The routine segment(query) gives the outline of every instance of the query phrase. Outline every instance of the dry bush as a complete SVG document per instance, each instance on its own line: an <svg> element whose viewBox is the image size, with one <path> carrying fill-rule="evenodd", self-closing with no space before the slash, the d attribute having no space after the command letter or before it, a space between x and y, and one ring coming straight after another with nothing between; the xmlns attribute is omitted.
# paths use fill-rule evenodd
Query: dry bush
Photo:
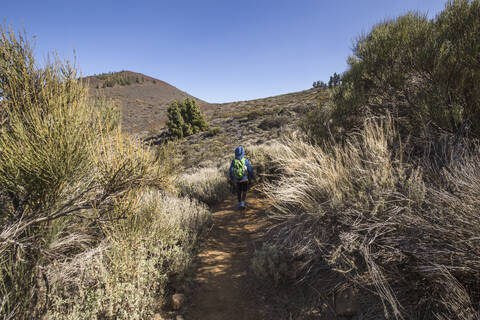
<svg viewBox="0 0 480 320"><path fill-rule="evenodd" d="M264 243L260 248L255 250L254 255L252 259L251 266L254 273L258 278L271 283L274 286L278 286L282 282L286 280L288 276L288 267L286 262L282 260L282 255L276 246L269 243Z"/></svg>
<svg viewBox="0 0 480 320"><path fill-rule="evenodd" d="M196 199L209 205L213 205L218 203L229 197L233 191L234 186L230 183L229 172L230 161L233 157L226 157L215 165L213 162L207 167L191 169L179 176L176 183L180 195ZM262 182L266 179L272 179L276 176L272 158L278 150L279 143L271 143L273 144L251 145L245 146L245 152L254 169L255 177L256 181Z"/></svg>
<svg viewBox="0 0 480 320"><path fill-rule="evenodd" d="M194 169L191 173L186 173L180 176L177 181L177 185L181 196L187 196L191 198L196 199L209 205L213 205L222 201L228 197L231 192L231 188L229 184L228 169L228 164L225 162L223 166Z"/></svg>
<svg viewBox="0 0 480 320"><path fill-rule="evenodd" d="M178 198L158 191L151 190L140 194L137 200L141 205L139 209L133 212L125 219L109 224L106 228L107 238L95 247L82 252L68 260L49 266L47 277L51 283L56 283L50 294L52 305L46 317L48 319L92 319L100 316L106 319L146 319L152 317L154 312L163 305L162 295L165 291L168 280L172 277L181 278L191 265L199 235L210 221L211 214L206 207L194 200Z"/></svg>
<svg viewBox="0 0 480 320"><path fill-rule="evenodd" d="M264 119L257 127L263 130L270 130L274 128L279 128L288 124L291 122L291 117L284 115L274 115L276 116L269 117Z"/></svg>
<svg viewBox="0 0 480 320"><path fill-rule="evenodd" d="M349 283L371 291L383 301L383 311L375 317L393 317L399 319L421 318L456 319L479 319L480 247L478 233L480 229L479 195L480 159L476 151L442 169L435 167L429 168L429 176L425 177L421 166L410 164L398 133L390 119L382 121L367 120L361 131L348 137L343 146L327 143L322 147L309 144L300 139L286 140L273 160L282 172L281 178L275 183L268 184L265 191L276 210L271 217L276 225L270 235L279 249L289 253L292 259L301 261L303 266L303 280L313 285L326 274L337 282L315 288L324 294L333 293L341 283Z"/></svg>
<svg viewBox="0 0 480 320"><path fill-rule="evenodd" d="M270 143L266 143L258 145L245 145L245 151L247 156L253 167L257 182L261 182L273 180L278 176L279 172L277 168L277 163L273 160L277 157L277 153L281 151L282 145L275 141Z"/></svg>
<svg viewBox="0 0 480 320"><path fill-rule="evenodd" d="M0 189L1 201L0 222L0 317L7 319L14 318L19 319L40 318L51 306L50 292L61 289L62 279L72 278L76 263L82 265L87 259L106 255L103 248L111 246L112 235L118 234L121 222L129 218L139 205L138 192L146 187L165 189L171 188L169 157L164 153L153 153L139 141L121 133L118 127L119 114L114 107L101 100L89 99L86 91L72 66L57 59L41 68L35 63L30 45L23 36L2 29L0 36L0 115L2 119L0 127ZM71 263L62 277L52 277L49 270L57 264ZM92 278L78 278L85 282L85 289ZM94 293L86 292L87 297Z"/></svg>

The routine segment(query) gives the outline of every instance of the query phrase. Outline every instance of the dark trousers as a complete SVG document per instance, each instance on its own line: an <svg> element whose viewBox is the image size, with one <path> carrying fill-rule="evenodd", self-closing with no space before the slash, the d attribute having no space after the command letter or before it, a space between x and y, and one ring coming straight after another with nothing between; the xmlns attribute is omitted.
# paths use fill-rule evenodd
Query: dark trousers
<svg viewBox="0 0 480 320"><path fill-rule="evenodd" d="M248 188L248 181L243 181L245 182L237 182L236 184L236 188L238 200L238 202L247 200L246 199L246 195Z"/></svg>

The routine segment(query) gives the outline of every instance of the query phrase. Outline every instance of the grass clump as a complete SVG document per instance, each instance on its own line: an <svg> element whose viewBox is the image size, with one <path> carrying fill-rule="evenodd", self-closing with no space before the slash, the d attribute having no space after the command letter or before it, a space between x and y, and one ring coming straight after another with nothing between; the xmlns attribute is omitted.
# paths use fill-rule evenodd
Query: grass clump
<svg viewBox="0 0 480 320"><path fill-rule="evenodd" d="M206 137L213 137L222 133L222 128L218 127L211 127L210 129L209 127L208 133L207 131Z"/></svg>
<svg viewBox="0 0 480 320"><path fill-rule="evenodd" d="M471 315L479 316L480 295L478 291L480 256L477 233L480 228L479 212L476 208L480 161L477 146L471 154L466 147L443 153L456 161L444 161L442 169L428 157L423 158L421 166L411 161L408 150L391 118L366 121L362 130L348 137L342 146L333 142L318 146L307 143L300 139L287 140L273 160L282 171L280 179L267 185L265 191L275 209L271 217L275 224L270 235L274 245L294 259L302 262L303 268L301 278L312 286L318 284L318 274L328 272L329 279L337 279L329 285L317 285L316 290L325 295L334 292L339 283L346 283L370 290L382 301L384 308L379 309L375 317L412 318L420 314L424 318L453 319L470 319Z"/></svg>
<svg viewBox="0 0 480 320"><path fill-rule="evenodd" d="M254 168L255 177L256 181L261 183L266 181L270 181L274 180L278 178L281 172L277 166L277 164L274 160L278 152L281 152L283 146L278 142L274 141L274 142L259 144L261 145L246 145L245 150L248 158Z"/></svg>
<svg viewBox="0 0 480 320"><path fill-rule="evenodd" d="M193 172L181 175L177 181L177 185L181 196L187 196L200 201L209 205L213 205L222 201L228 197L231 193L231 187L229 183L228 170L229 163L219 167L199 168L192 171Z"/></svg>

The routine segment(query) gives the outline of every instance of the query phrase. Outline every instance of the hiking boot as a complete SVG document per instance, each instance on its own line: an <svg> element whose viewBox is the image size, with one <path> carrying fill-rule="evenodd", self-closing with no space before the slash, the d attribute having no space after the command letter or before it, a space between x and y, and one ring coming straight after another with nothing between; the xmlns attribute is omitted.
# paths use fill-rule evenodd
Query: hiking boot
<svg viewBox="0 0 480 320"><path fill-rule="evenodd" d="M246 205L244 201L241 201L239 204L239 208L241 209L245 209Z"/></svg>

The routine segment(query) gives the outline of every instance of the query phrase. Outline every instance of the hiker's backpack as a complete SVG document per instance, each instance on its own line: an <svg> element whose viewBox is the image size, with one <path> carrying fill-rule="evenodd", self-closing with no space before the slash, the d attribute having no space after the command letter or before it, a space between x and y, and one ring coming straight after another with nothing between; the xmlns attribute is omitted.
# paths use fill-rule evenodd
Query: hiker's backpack
<svg viewBox="0 0 480 320"><path fill-rule="evenodd" d="M247 168L245 162L245 158L243 158L240 160L235 158L234 160L233 167L233 176L238 179L241 179L246 174L247 170Z"/></svg>

